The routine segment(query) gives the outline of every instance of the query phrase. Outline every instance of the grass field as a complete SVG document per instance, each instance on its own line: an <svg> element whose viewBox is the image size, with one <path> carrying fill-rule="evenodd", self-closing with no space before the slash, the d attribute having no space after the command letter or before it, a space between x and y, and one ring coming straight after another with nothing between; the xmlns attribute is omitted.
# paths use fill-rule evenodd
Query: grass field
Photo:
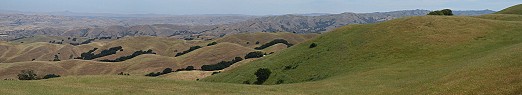
<svg viewBox="0 0 522 95"><path fill-rule="evenodd" d="M513 14L495 14L490 15L470 17L466 16L428 16L408 17L374 24L362 25L349 25L321 35L313 39L248 63L243 63L235 68L197 81L186 81L174 80L168 77L161 77L153 78L138 76L77 76L65 77L47 80L31 81L0 81L0 94L266 94L331 94L335 95L368 94L400 95L407 94L440 94L444 95L463 94L505 94L518 95L522 94L522 43L522 18ZM245 81L256 81L255 71L261 68L269 68L272 73L264 85L251 85L241 84ZM241 42L248 38L233 38ZM318 46L313 48L308 47L314 42ZM278 82L283 84L276 85Z"/></svg>

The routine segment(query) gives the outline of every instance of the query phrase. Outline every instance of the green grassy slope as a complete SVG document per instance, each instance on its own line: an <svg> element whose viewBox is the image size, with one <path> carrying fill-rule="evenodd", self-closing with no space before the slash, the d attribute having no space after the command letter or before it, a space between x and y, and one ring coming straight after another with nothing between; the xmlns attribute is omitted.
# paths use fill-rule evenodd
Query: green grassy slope
<svg viewBox="0 0 522 95"><path fill-rule="evenodd" d="M518 4L520 5L516 5L505 9L498 12L496 13L499 14L517 14L522 15L522 4Z"/></svg>
<svg viewBox="0 0 522 95"><path fill-rule="evenodd" d="M424 16L422 17L413 17L394 20L377 24L365 25L353 25L341 28L323 35L314 40L287 49L278 54L269 56L245 65L236 69L203 79L205 81L215 82L242 83L246 81L252 82L256 80L254 73L258 68L268 68L273 72L265 84L274 84L278 81L284 81L284 83L297 83L313 81L325 83L314 87L336 87L331 89L318 89L314 91L336 91L359 92L366 94L413 94L418 93L433 94L491 93L498 94L521 93L522 89L522 62L522 37L522 22L516 21L505 21L467 17ZM312 42L319 45L315 48L308 48Z"/></svg>

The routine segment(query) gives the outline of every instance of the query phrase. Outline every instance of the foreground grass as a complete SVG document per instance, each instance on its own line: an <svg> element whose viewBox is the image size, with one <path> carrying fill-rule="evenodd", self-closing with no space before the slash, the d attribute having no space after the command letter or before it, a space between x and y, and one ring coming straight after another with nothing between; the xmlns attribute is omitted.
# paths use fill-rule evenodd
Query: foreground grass
<svg viewBox="0 0 522 95"><path fill-rule="evenodd" d="M28 81L6 80L0 80L0 94L5 95L21 94L32 95L39 95L43 94L58 95L56 94L65 95L90 95L94 94L103 95L114 95L112 94L120 95L135 94L133 95L156 94L230 94L293 94L303 94L305 93L289 89L282 89L283 86L264 86L246 85L236 84L214 83L191 81L182 81L159 78L128 76L78 76L76 77L65 77L46 80Z"/></svg>

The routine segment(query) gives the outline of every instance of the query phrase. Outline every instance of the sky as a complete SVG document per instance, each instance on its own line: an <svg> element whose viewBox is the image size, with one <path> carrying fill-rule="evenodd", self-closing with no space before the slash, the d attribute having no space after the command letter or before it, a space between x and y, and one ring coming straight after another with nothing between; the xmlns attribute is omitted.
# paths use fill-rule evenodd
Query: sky
<svg viewBox="0 0 522 95"><path fill-rule="evenodd" d="M449 8L455 10L482 10L486 9L498 11L505 8L518 4L522 4L522 0L0 0L0 10L8 10L28 12L61 12L65 11L85 13L105 13L128 14L163 14L182 15L205 14L233 14L256 15L269 15L292 14L317 13L335 13L352 12L359 13L382 12L402 10L424 9L431 10L436 10L445 8Z"/></svg>

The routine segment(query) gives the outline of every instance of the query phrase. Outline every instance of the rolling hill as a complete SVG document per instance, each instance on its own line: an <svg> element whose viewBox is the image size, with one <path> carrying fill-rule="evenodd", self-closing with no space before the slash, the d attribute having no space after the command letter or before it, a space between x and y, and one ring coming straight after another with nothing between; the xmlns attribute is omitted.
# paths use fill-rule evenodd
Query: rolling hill
<svg viewBox="0 0 522 95"><path fill-rule="evenodd" d="M522 93L522 51L522 23L516 15L499 13L494 15L478 16L427 16L407 17L374 24L358 25L351 25L342 27L276 53L208 77L200 80L204 82L173 80L165 77L151 78L140 76L118 76L114 75L102 76L72 76L47 80L29 81L10 81L0 82L0 93L5 94L143 94L332 94L336 95L359 94L385 94L389 95L416 94L509 94L516 95ZM259 85L243 84L256 81L256 71L261 68L265 68L271 71L267 81ZM507 17L502 19L495 19L498 17Z"/></svg>
<svg viewBox="0 0 522 95"><path fill-rule="evenodd" d="M420 17L408 17L376 24L362 25L352 25L340 28L322 35L316 39L303 43L285 50L276 55L272 55L250 63L235 69L205 78L204 81L212 82L241 83L256 81L255 71L261 68L269 68L272 73L269 78L264 84L294 83L313 82L325 83L320 87L339 87L335 89L350 92L359 92L367 94L457 94L472 93L509 94L522 93L522 74L517 72L522 71L520 62L522 58L520 55L522 30L520 21L511 21L488 19L477 17L455 16L422 16ZM313 48L308 48L311 43L315 43L319 46ZM330 91L330 89L317 89L314 91ZM505 13L497 16L510 16Z"/></svg>
<svg viewBox="0 0 522 95"><path fill-rule="evenodd" d="M248 33L232 35L228 35L219 39L206 41L200 40L181 40L173 38L161 37L127 37L111 40L96 40L92 43L75 46L67 44L55 44L46 42L49 40L55 40L61 37L43 36L38 36L25 38L14 41L0 43L0 55L0 69L0 78L5 79L5 78L14 79L21 70L30 69L37 71L41 75L53 73L64 76L89 75L101 75L114 74L123 72L138 76L142 76L148 73L160 71L166 68L180 69L189 66L194 66L197 70L203 65L208 65L217 64L218 62L231 60L237 57L243 57L248 53L256 50L253 48L277 39L285 39L292 43L296 44L313 38L317 34L309 34L277 33L265 33L259 32L257 33ZM117 51L113 54L94 58L89 60L76 59L88 51L93 50L92 54L102 54L102 52L121 45L122 50ZM105 62L102 60L115 60L120 57L132 55L137 51L146 51L151 50L155 54L145 54L136 56L120 62ZM202 46L202 48L189 52L180 56L175 56L179 53L187 50L194 46ZM270 48L270 52L276 52L287 48ZM217 45L208 46L206 45L212 42L217 42ZM52 61L57 58L60 61ZM254 42L260 42L257 44Z"/></svg>

